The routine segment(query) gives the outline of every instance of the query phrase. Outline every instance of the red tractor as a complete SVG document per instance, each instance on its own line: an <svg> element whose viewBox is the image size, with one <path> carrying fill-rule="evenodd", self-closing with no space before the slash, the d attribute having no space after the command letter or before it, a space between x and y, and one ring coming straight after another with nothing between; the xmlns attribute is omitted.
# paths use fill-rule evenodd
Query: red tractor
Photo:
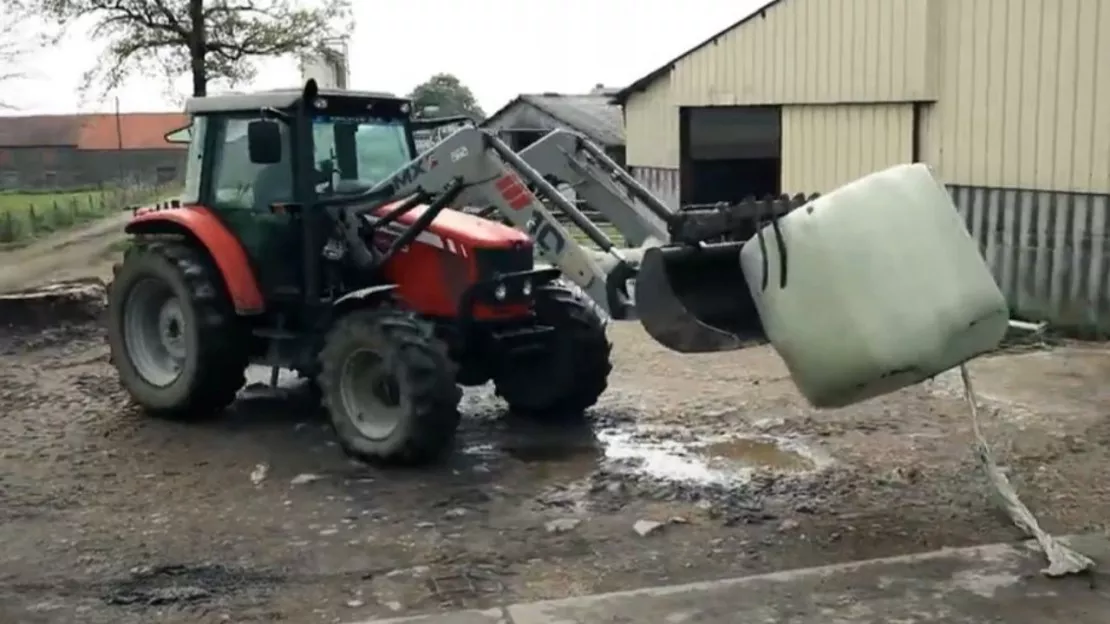
<svg viewBox="0 0 1110 624"><path fill-rule="evenodd" d="M518 229L447 207L477 201L522 215L540 204L537 195L558 192L493 137L475 128L462 130L422 154L415 153L413 130L433 123L410 120L408 101L385 94L319 90L311 80L304 89L190 99L191 125L176 136L189 144L186 190L179 201L136 210L126 229L133 239L109 290L111 353L122 382L136 402L152 414L191 419L218 413L234 400L250 363L297 370L317 385L343 448L359 459L411 463L431 461L451 445L459 422L460 385L479 385L491 381L513 411L548 417L577 413L594 404L605 389L612 364L603 316L582 291L562 280L559 269L534 268L532 237Z"/></svg>

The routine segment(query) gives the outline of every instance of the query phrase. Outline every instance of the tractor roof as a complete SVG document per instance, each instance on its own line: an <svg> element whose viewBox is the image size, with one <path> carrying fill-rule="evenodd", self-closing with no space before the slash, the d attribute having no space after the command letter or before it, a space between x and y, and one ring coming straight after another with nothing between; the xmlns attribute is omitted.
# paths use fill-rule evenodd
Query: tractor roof
<svg viewBox="0 0 1110 624"><path fill-rule="evenodd" d="M303 95L303 89L280 89L247 93L230 93L204 97L190 97L186 103L186 113L190 114L235 111L250 111L266 108L284 109L294 105ZM319 89L318 97L354 98L399 101L409 101L393 94L385 92L356 91L337 89Z"/></svg>

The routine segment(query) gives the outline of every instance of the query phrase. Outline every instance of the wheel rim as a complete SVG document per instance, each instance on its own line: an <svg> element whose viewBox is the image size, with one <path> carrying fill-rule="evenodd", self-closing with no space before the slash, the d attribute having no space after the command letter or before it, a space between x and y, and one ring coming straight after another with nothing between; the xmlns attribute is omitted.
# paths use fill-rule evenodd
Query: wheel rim
<svg viewBox="0 0 1110 624"><path fill-rule="evenodd" d="M374 440L383 440L392 435L402 421L407 407L407 400L401 378L390 371L381 357L372 351L363 349L349 355L343 365L340 378L340 392L344 413L362 436Z"/></svg>
<svg viewBox="0 0 1110 624"><path fill-rule="evenodd" d="M179 378L184 367L188 352L184 311L180 301L168 286L156 279L144 279L133 286L127 297L124 309L124 341L128 357L137 374L153 386L168 387Z"/></svg>

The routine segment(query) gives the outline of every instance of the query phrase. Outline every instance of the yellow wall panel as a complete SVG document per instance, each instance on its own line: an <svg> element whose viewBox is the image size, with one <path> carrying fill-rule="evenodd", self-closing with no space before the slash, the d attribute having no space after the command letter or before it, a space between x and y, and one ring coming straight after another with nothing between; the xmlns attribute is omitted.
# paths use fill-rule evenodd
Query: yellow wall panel
<svg viewBox="0 0 1110 624"><path fill-rule="evenodd" d="M913 132L913 104L863 104L859 105L809 105L784 107L782 116L783 152L781 187L785 193L827 192L845 183L877 170L912 160Z"/></svg>
<svg viewBox="0 0 1110 624"><path fill-rule="evenodd" d="M626 163L630 166L679 168L679 134L678 125L679 113L671 97L669 77L663 76L643 92L633 95L625 104Z"/></svg>
<svg viewBox="0 0 1110 624"><path fill-rule="evenodd" d="M683 106L918 101L935 98L935 62L931 59L940 17L936 0L784 0L676 63L673 75L674 101Z"/></svg>

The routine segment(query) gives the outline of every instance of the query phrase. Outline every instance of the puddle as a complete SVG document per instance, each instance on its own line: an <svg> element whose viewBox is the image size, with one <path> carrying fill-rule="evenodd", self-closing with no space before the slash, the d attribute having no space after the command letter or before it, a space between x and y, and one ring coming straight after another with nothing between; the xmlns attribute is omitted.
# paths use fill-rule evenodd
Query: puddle
<svg viewBox="0 0 1110 624"><path fill-rule="evenodd" d="M770 438L736 438L713 443L697 449L696 453L707 459L709 464L741 464L756 469L781 472L807 472L819 468L816 460L800 451L787 446L783 441Z"/></svg>
<svg viewBox="0 0 1110 624"><path fill-rule="evenodd" d="M576 436L542 436L535 439L515 439L501 448L504 454L528 466L532 478L542 481L557 481L562 482L573 481L587 477L603 463L604 455L597 441L591 436L590 440L581 439Z"/></svg>
<svg viewBox="0 0 1110 624"><path fill-rule="evenodd" d="M569 482L584 478L601 467L614 474L645 475L659 480L700 484L734 484L750 480L756 473L802 474L819 470L832 461L828 457L794 439L768 436L739 436L692 440L680 431L607 429L599 431L588 440L572 435L511 436L496 443L469 446L463 453L481 458L482 463L508 458L525 465L530 477L542 481Z"/></svg>
<svg viewBox="0 0 1110 624"><path fill-rule="evenodd" d="M736 483L749 480L754 474L767 472L800 474L817 470L827 463L828 459L792 440L770 437L740 437L722 438L706 443L683 443L652 438L647 440L627 432L605 432L598 435L604 446L605 459L615 463L618 470L644 474L664 480L710 484Z"/></svg>

